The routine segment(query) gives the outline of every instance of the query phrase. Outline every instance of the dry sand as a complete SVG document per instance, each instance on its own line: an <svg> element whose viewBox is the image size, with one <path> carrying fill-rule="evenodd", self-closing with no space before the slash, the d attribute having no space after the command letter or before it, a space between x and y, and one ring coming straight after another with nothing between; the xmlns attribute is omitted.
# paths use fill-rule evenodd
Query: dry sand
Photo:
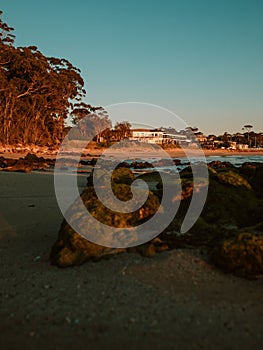
<svg viewBox="0 0 263 350"><path fill-rule="evenodd" d="M48 258L51 246L55 241L62 218L54 195L52 174L36 173L25 174L0 172L1 191L0 212L1 301L0 316L0 349L6 349L110 349L232 349L263 349L263 279L250 281L225 274L207 264L198 251L192 250L178 250L163 253L151 259L132 254L124 254L94 263L90 262L78 267L62 269L50 265ZM86 180L83 176L79 181L84 187Z"/></svg>
<svg viewBox="0 0 263 350"><path fill-rule="evenodd" d="M223 150L225 149L212 150L202 149L204 156L217 156L221 157L226 156L263 156L263 149L258 149L241 151L235 150ZM116 155L122 156L123 154L127 155L127 158L131 158L142 157L146 159L152 156L156 155L156 151L150 151L152 150L146 151L145 147L139 148L134 147L127 150L124 148L113 150L111 154ZM6 152L0 149L0 156L7 158L18 159L27 155L29 151L23 152ZM93 148L91 149L85 149L86 158L98 157L108 149L97 149ZM186 157L184 150L175 148L176 149L170 149L164 150L173 158L179 158ZM42 156L45 158L55 159L56 155L53 150L50 154L49 152L43 153L36 153L38 157ZM186 149L192 157L200 155L200 150L194 149ZM74 150L77 151L77 149Z"/></svg>
<svg viewBox="0 0 263 350"><path fill-rule="evenodd" d="M215 150L211 150L203 149L203 152L205 156L221 156L219 157L228 156L263 156L263 150L249 150L245 151L231 150L225 150L221 149ZM183 151L181 150L168 150L168 153L173 157L184 157L185 155ZM195 150L192 150L193 154L195 154ZM197 151L196 151L196 152L200 153Z"/></svg>

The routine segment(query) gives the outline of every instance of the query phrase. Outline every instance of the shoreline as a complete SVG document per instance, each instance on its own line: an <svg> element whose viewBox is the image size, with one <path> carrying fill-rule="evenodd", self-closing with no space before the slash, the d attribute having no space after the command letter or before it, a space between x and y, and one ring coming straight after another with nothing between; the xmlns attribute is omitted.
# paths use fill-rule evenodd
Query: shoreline
<svg viewBox="0 0 263 350"><path fill-rule="evenodd" d="M218 157L235 156L244 156L248 157L253 156L263 156L263 150L249 150L245 151L231 150L211 150L201 149L203 150L195 149L186 149L186 151L191 157L200 156L212 157L214 156ZM127 158L146 157L154 156L157 152L152 150L146 151L143 149L136 148L131 151L128 151L122 148L123 149L116 149L110 152L108 150L107 153L112 157L117 157L123 156L127 154ZM28 151L20 152L4 152L0 152L0 157L12 159L17 159L25 157L28 153L34 154L38 157L42 157L45 159L56 159L57 155L54 151L50 152L32 152ZM101 149L85 149L85 152L83 158L88 159L99 157L108 149L106 147ZM183 149L168 149L162 151L166 152L171 158L186 158L187 156ZM75 153L73 149L73 152L68 154L68 157L73 156L77 151L77 149Z"/></svg>
<svg viewBox="0 0 263 350"><path fill-rule="evenodd" d="M219 161L223 162L226 160L234 164L237 162L247 162L251 161L256 162L263 163L263 151L240 152L221 150L217 151L194 149L188 149L184 150L180 149L166 151L158 148L156 149L153 148L143 149L136 148L132 150L125 148L101 149L94 152L90 149L80 156L78 149L74 149L70 152L65 151L56 156L55 154L27 153L0 153L0 172L4 171L9 172L19 172L44 171L53 170L57 167L68 169L77 165L78 173L87 173L87 165L90 173L90 167L93 167L96 162L114 162L114 164L124 162L147 163L157 162L159 166L163 166L160 162L165 162L169 159L177 165L185 162L185 160L190 161L201 161L209 164L210 161ZM135 166L134 169L139 168Z"/></svg>
<svg viewBox="0 0 263 350"><path fill-rule="evenodd" d="M251 151L253 150L247 151L242 151L230 150L232 151L226 150L204 150L206 149L202 150L205 156L217 156L221 157L228 156L263 156L263 150L259 151ZM184 157L185 155L183 151L179 152L170 150L168 150L168 152L170 155L171 156L178 154L183 154ZM196 151L192 150L193 154L195 153L195 152ZM198 152L200 152L201 151L197 151L196 153Z"/></svg>

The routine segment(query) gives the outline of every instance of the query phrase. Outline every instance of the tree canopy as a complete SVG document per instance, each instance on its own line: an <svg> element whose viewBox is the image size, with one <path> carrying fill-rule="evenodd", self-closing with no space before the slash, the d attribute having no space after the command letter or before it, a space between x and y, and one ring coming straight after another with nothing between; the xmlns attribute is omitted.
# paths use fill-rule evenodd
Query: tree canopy
<svg viewBox="0 0 263 350"><path fill-rule="evenodd" d="M124 138L129 138L131 135L131 125L128 121L125 121L121 122L117 122L115 126L115 128L116 136L117 140L126 139Z"/></svg>
<svg viewBox="0 0 263 350"><path fill-rule="evenodd" d="M57 144L62 140L65 120L71 114L73 118L80 117L80 112L87 115L94 108L81 102L86 93L84 89L84 82L80 74L80 70L72 65L68 60L62 58L47 57L34 46L24 47L16 47L13 33L14 29L10 27L1 19L2 11L0 11L0 127L0 143L5 145L22 144L52 145Z"/></svg>
<svg viewBox="0 0 263 350"><path fill-rule="evenodd" d="M77 136L75 130L73 134L78 139L86 139L95 137L98 142L101 135L105 130L111 129L112 125L107 112L101 107L94 107L90 105L83 102L75 104L73 109L71 113L72 119L73 124L77 125Z"/></svg>

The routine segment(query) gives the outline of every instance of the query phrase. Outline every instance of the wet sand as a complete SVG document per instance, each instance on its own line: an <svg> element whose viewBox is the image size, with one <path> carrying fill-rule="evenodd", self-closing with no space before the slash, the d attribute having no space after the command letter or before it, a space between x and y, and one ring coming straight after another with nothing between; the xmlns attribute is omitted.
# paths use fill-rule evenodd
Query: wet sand
<svg viewBox="0 0 263 350"><path fill-rule="evenodd" d="M0 172L1 195L0 206L0 274L1 278L0 343L1 349L84 349L253 349L263 349L263 279L250 281L225 274L206 263L199 251L193 250L176 250L163 253L150 259L134 254L124 254L97 262L91 262L77 267L62 269L49 265L49 255L50 249L56 238L62 219L54 194L52 174L40 173L10 173ZM83 176L79 183L84 187L87 180Z"/></svg>

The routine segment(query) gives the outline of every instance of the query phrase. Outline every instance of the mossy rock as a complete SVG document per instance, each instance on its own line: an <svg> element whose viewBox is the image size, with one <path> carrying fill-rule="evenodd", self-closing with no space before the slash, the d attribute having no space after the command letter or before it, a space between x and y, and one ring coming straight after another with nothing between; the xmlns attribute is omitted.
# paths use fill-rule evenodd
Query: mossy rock
<svg viewBox="0 0 263 350"><path fill-rule="evenodd" d="M231 170L227 170L229 171L222 171L217 173L218 180L222 183L225 184L238 187L239 186L243 186L250 190L252 189L252 188L248 181L241 175L235 171Z"/></svg>
<svg viewBox="0 0 263 350"><path fill-rule="evenodd" d="M169 242L167 242L159 237L157 237L146 243L135 247L129 248L126 250L130 253L138 253L143 256L148 257L150 258L155 256L158 253L171 249L169 245Z"/></svg>
<svg viewBox="0 0 263 350"><path fill-rule="evenodd" d="M235 168L235 167L232 163L224 161L223 162L219 161L213 161L208 163L208 166L215 169L220 169L225 168L223 169L229 168L227 169Z"/></svg>
<svg viewBox="0 0 263 350"><path fill-rule="evenodd" d="M224 173L224 182L221 178L210 176L209 182L208 195L203 211L201 215L203 219L209 223L218 225L222 227L233 225L239 228L255 225L261 221L263 216L263 202L257 197L255 192L251 188L248 183L243 177L239 177L234 174L232 178L231 170L229 180Z"/></svg>
<svg viewBox="0 0 263 350"><path fill-rule="evenodd" d="M114 170L112 174L112 182L116 184L124 184L129 185L134 181L135 177L131 170L129 168L123 167L119 167Z"/></svg>
<svg viewBox="0 0 263 350"><path fill-rule="evenodd" d="M96 169L96 178L97 182L103 184L105 176L106 174L111 175L111 182L117 184L122 184L131 185L132 183L135 179L135 177L131 170L127 168L123 167L118 167L114 169L112 166L112 169L108 168L109 169ZM93 184L94 168L88 178L87 186L93 186Z"/></svg>
<svg viewBox="0 0 263 350"><path fill-rule="evenodd" d="M60 267L67 267L71 266L80 265L89 260L98 260L107 257L112 254L116 254L125 251L125 249L114 249L102 246L89 241L85 238L74 231L69 224L63 221L58 235L58 239L53 246L50 254L50 258L51 264L56 265Z"/></svg>
<svg viewBox="0 0 263 350"><path fill-rule="evenodd" d="M262 199L258 198L257 194L250 185L248 181L245 177L240 175L238 169L233 170L219 168L217 169L209 168L209 185L207 198L201 215L195 224L188 233L192 241L193 245L197 246L198 243L211 246L212 243L220 241L226 232L237 232L243 228L256 226L258 232L261 226L257 225L262 222L263 212L263 203ZM193 187L193 180L188 175L188 173L181 172L182 193L180 206L175 218L166 231L171 231L180 232L180 228L188 209L192 197Z"/></svg>
<svg viewBox="0 0 263 350"><path fill-rule="evenodd" d="M212 261L219 267L226 271L231 272L237 275L247 277L252 277L263 273L263 236L247 233L241 233L233 237L222 242L218 248L213 252L212 257Z"/></svg>
<svg viewBox="0 0 263 350"><path fill-rule="evenodd" d="M255 171L249 180L255 192L258 197L263 198L263 164L257 164Z"/></svg>
<svg viewBox="0 0 263 350"><path fill-rule="evenodd" d="M126 251L126 249L118 249L105 247L94 243L83 237L72 229L70 225L64 220L61 226L57 240L52 248L50 256L50 260L52 264L64 267L82 264L86 261L91 260L98 260L104 257ZM122 228L135 227L152 217L159 208L160 204L157 196L150 192L146 201L140 209L130 213L118 213L104 206L97 197L94 189L91 185L81 193L81 198L83 203L89 212L97 221L114 228L115 227ZM105 234L102 227L98 225L94 227L94 223L89 222L88 218L81 220L81 211L79 207L80 203L74 202L71 208L71 219L73 223L78 221L78 226L86 232L88 237L89 230L93 230L97 235L101 235ZM115 195L119 200L126 201L131 198L130 186L123 184L117 184L113 183L112 189ZM104 192L111 198L110 190Z"/></svg>

